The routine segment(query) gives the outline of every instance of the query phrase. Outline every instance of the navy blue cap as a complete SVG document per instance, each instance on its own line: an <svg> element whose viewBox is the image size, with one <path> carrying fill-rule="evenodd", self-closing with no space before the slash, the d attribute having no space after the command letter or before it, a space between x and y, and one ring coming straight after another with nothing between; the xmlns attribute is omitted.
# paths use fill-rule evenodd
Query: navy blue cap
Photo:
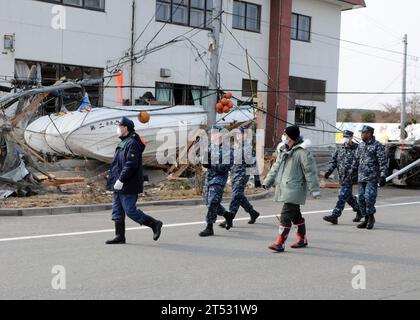
<svg viewBox="0 0 420 320"><path fill-rule="evenodd" d="M373 127L366 125L364 125L360 131L361 132L363 133L370 132L374 133L375 129Z"/></svg>
<svg viewBox="0 0 420 320"><path fill-rule="evenodd" d="M119 125L127 127L128 130L130 131L134 131L134 126L135 128L134 122L128 118L124 116L124 118L123 116L119 122Z"/></svg>
<svg viewBox="0 0 420 320"><path fill-rule="evenodd" d="M352 137L354 136L354 132L353 132L349 130L344 130L343 133L343 137Z"/></svg>

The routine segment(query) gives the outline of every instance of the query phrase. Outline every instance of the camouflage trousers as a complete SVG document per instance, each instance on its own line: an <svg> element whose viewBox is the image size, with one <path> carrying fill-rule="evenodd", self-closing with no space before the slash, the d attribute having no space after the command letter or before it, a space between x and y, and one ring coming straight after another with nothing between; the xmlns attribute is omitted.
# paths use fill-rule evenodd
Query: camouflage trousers
<svg viewBox="0 0 420 320"><path fill-rule="evenodd" d="M205 186L204 195L204 200L208 210L207 212L206 221L208 224L212 224L216 223L217 216L223 216L227 211L221 204L223 197L224 190L224 186L215 184L213 185Z"/></svg>
<svg viewBox="0 0 420 320"><path fill-rule="evenodd" d="M234 180L232 183L232 199L230 203L229 210L232 213L236 214L241 206L242 206L247 213L250 213L253 209L253 207L245 195L245 189L246 185L249 180L249 175L245 175L239 179Z"/></svg>
<svg viewBox="0 0 420 320"><path fill-rule="evenodd" d="M353 196L353 185L351 184L342 184L338 196L338 200L336 204L336 206L333 210L332 215L337 218L341 216L344 209L346 203L348 203L352 208L354 212L358 212L359 210L359 205L355 196Z"/></svg>
<svg viewBox="0 0 420 320"><path fill-rule="evenodd" d="M368 216L373 215L377 212L375 207L378 191L378 186L377 182L359 182L358 194L359 196L359 205L362 216Z"/></svg>

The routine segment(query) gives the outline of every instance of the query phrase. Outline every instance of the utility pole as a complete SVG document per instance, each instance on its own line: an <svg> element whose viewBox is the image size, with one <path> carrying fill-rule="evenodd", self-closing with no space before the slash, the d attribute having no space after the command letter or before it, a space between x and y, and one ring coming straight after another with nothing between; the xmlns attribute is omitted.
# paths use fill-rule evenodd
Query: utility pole
<svg viewBox="0 0 420 320"><path fill-rule="evenodd" d="M219 45L221 22L220 23L221 15L221 0L213 0L213 13L212 32L210 36L211 37L210 52L210 61L209 84L209 91L207 117L207 125L210 129L216 122L216 111L215 107L217 102L218 76L219 54Z"/></svg>
<svg viewBox="0 0 420 320"><path fill-rule="evenodd" d="M133 101L134 94L133 90L134 90L134 62L134 54L135 50L134 46L135 28L135 20L136 2L137 1L133 0L132 5L132 16L131 37L131 43L130 58L131 62L130 67L130 104L132 105L136 104Z"/></svg>
<svg viewBox="0 0 420 320"><path fill-rule="evenodd" d="M405 133L406 114L407 104L406 90L407 76L407 55L408 41L408 37L406 33L403 40L404 46L404 57L403 78L402 99L401 121L400 128L401 126L400 139L402 140L406 138Z"/></svg>

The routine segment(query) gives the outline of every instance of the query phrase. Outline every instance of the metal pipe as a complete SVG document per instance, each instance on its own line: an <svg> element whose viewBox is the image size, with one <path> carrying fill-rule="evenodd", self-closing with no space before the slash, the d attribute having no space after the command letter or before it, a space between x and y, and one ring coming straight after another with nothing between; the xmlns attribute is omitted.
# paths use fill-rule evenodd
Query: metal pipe
<svg viewBox="0 0 420 320"><path fill-rule="evenodd" d="M394 173L390 176L386 178L387 183L396 177L402 174L403 174L413 168L419 165L420 165L420 159L418 159L412 163L408 165L402 169Z"/></svg>

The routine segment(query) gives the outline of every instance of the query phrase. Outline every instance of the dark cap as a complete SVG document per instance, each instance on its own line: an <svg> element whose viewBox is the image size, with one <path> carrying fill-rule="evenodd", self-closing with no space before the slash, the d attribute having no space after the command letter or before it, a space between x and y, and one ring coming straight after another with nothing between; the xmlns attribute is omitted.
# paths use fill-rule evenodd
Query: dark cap
<svg viewBox="0 0 420 320"><path fill-rule="evenodd" d="M294 141L296 141L300 136L300 130L298 126L290 126L285 129L285 133Z"/></svg>
<svg viewBox="0 0 420 320"><path fill-rule="evenodd" d="M370 126L364 125L360 131L360 132L365 133L369 132L374 133L375 129L374 128Z"/></svg>
<svg viewBox="0 0 420 320"><path fill-rule="evenodd" d="M120 127L121 126L125 126L130 131L134 131L134 126L135 128L134 122L128 118L124 116L124 118L123 116L119 122Z"/></svg>
<svg viewBox="0 0 420 320"><path fill-rule="evenodd" d="M354 136L354 132L353 132L349 130L344 130L343 133L343 137L352 137Z"/></svg>

